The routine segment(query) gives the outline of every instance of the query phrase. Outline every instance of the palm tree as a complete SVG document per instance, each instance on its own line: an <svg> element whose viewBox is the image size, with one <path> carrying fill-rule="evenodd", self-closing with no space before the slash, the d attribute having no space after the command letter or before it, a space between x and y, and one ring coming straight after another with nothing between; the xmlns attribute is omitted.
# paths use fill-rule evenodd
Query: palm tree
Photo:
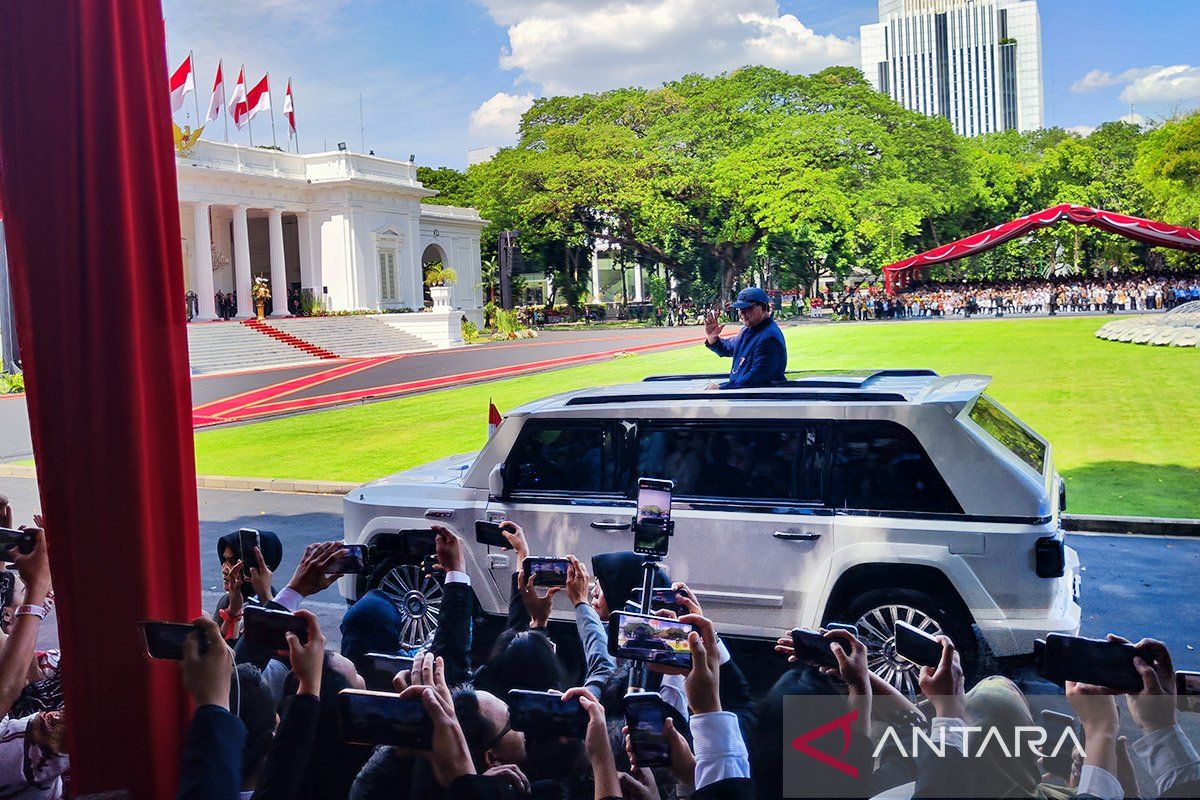
<svg viewBox="0 0 1200 800"><path fill-rule="evenodd" d="M425 277L424 282L427 287L443 286L457 282L458 277L456 271L452 268L446 267L442 261L438 260L429 263L425 265Z"/></svg>

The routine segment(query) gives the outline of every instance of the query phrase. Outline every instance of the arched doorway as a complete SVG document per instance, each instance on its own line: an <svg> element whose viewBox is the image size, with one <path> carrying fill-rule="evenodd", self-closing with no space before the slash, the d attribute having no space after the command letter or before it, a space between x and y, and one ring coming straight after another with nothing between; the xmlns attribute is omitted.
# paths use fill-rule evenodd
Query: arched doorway
<svg viewBox="0 0 1200 800"><path fill-rule="evenodd" d="M432 243L425 247L421 257L423 301L425 308L433 307L433 302L430 287L426 283L426 276L431 265L438 264L450 267L445 251L438 244Z"/></svg>

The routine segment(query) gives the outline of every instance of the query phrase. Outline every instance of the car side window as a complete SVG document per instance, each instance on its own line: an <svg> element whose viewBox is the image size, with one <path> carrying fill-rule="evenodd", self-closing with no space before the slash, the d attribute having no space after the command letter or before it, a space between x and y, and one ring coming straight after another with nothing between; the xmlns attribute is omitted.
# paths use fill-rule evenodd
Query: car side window
<svg viewBox="0 0 1200 800"><path fill-rule="evenodd" d="M539 425L522 433L508 461L513 492L547 492L602 493L615 491L616 440L611 426L597 425Z"/></svg>
<svg viewBox="0 0 1200 800"><path fill-rule="evenodd" d="M886 421L841 422L837 427L836 440L831 457L829 503L832 507L865 510L962 513L962 509L919 442L909 430L895 423Z"/></svg>
<svg viewBox="0 0 1200 800"><path fill-rule="evenodd" d="M818 437L822 429L817 425L780 426L710 425L659 426L643 423L639 437L638 476L671 479L675 484L674 492L677 497L820 502Z"/></svg>

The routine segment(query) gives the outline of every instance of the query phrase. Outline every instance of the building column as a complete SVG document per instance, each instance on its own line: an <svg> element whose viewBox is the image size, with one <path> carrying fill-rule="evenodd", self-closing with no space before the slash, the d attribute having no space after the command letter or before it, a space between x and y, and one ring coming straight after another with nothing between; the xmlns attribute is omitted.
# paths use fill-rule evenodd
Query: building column
<svg viewBox="0 0 1200 800"><path fill-rule="evenodd" d="M211 321L216 319L215 294L213 274L212 249L210 226L210 204L196 202L193 206L194 222L194 255L193 260L194 284L197 297L197 320L202 321Z"/></svg>
<svg viewBox="0 0 1200 800"><path fill-rule="evenodd" d="M233 255L237 312L236 319L247 319L255 316L255 306L252 294L251 268L247 216L248 207L240 205L233 208Z"/></svg>
<svg viewBox="0 0 1200 800"><path fill-rule="evenodd" d="M643 267L640 257L635 260L634 302L642 302L644 298L643 295Z"/></svg>
<svg viewBox="0 0 1200 800"><path fill-rule="evenodd" d="M298 212L296 216L297 220L297 232L299 248L299 265L302 291L306 288L312 290L316 297L321 298L321 281L314 268L310 216L309 212Z"/></svg>
<svg viewBox="0 0 1200 800"><path fill-rule="evenodd" d="M284 247L281 209L270 209L269 214L269 225L270 287L272 302L271 317L285 317L291 315L288 306L288 289L284 253Z"/></svg>
<svg viewBox="0 0 1200 800"><path fill-rule="evenodd" d="M598 250L593 248L591 256L591 288L592 302L598 304L604 303L601 294L601 288Z"/></svg>

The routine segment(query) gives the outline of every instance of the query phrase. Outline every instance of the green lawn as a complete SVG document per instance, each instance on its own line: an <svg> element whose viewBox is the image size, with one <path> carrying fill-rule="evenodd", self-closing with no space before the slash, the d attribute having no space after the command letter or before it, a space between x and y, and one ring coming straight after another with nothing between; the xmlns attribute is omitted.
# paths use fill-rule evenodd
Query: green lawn
<svg viewBox="0 0 1200 800"><path fill-rule="evenodd" d="M1200 518L1200 402L1200 351L1193 348L1161 348L1101 341L1092 335L1108 318L1057 319L811 326L787 331L791 369L930 367L942 373L977 372L995 377L989 392L1052 442L1058 470L1067 480L1071 512ZM698 346L349 408L196 434L198 471L202 474L364 481L440 457L479 448L485 439L488 397L503 411L530 400L574 388L636 380L650 374L719 370L728 365Z"/></svg>

